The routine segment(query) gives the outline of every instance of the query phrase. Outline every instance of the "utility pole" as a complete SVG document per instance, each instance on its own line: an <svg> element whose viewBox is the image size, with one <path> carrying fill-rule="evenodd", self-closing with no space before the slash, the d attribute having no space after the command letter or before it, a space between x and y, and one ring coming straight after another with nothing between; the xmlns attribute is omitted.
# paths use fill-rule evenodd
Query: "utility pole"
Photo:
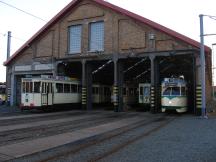
<svg viewBox="0 0 216 162"><path fill-rule="evenodd" d="M11 89L9 85L8 84L9 80L7 79L9 79L8 74L8 67L6 67L6 81L7 95L7 104L10 105L10 101ZM11 31L8 31L7 40L7 58L6 59L8 60L10 56L11 46Z"/></svg>
<svg viewBox="0 0 216 162"><path fill-rule="evenodd" d="M202 116L203 118L207 118L206 111L206 94L205 87L206 89L205 76L205 57L204 42L204 33L203 20L203 16L205 16L201 14L199 15L200 19L200 51L201 67L201 80L202 96Z"/></svg>
<svg viewBox="0 0 216 162"><path fill-rule="evenodd" d="M8 31L8 33L7 37L8 35L7 40L7 61L9 59L10 55L11 41L11 31Z"/></svg>

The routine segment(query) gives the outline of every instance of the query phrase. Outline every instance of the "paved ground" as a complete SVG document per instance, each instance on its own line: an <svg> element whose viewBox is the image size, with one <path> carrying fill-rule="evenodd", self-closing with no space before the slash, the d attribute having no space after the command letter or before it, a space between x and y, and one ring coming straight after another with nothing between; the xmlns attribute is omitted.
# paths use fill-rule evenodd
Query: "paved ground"
<svg viewBox="0 0 216 162"><path fill-rule="evenodd" d="M101 160L102 161L106 162L110 161L115 162L129 162L133 161L140 162L154 162L158 161L165 162L216 162L216 118L211 118L207 120L192 116L183 116L176 119L168 125L149 136L145 138L141 139L110 156Z"/></svg>
<svg viewBox="0 0 216 162"><path fill-rule="evenodd" d="M11 107L6 105L0 105L0 116L6 115L19 114L20 113L20 109L16 106Z"/></svg>
<svg viewBox="0 0 216 162"><path fill-rule="evenodd" d="M49 161L52 162L66 161L83 162L87 161L120 162L129 162L133 161L138 162L174 162L216 162L216 113L208 113L209 119L202 119L199 117L192 115L185 114L181 115L173 114L169 115L159 114L153 114L141 112L139 116L133 112L123 113L123 116L130 113L134 113L136 115L119 120L120 116L116 116L118 120L113 116L114 112L104 112L90 112L92 119L95 119L94 115L99 116L106 114L111 117L106 118L111 121L105 124L101 123L99 126L93 125L85 128L81 127L75 131L62 133L51 136L30 139L30 138L25 141L1 146L0 149L0 156L2 160L10 158L21 157L12 161L29 162ZM86 112L77 114L76 112L66 112L65 117L63 112L57 112L45 114L41 113L30 113L26 114L20 113L19 109L15 108L0 107L2 116L0 117L2 124L2 133L13 131L15 132L20 130L20 134L25 129L31 128L31 122L33 127L37 127L40 125L55 125L58 123L69 122L73 123L80 118L85 122L88 123L85 119L88 115ZM122 133L118 133L120 127L125 127L129 129ZM12 124L15 119L18 123L14 125L3 124L6 121ZM137 121L145 123L136 127ZM23 119L30 122L23 123ZM111 132L111 136L107 134L106 132ZM57 114L62 115L62 117L56 116ZM15 114L20 116L9 116ZM113 130L117 131L117 135L116 133L111 131ZM46 131L45 126L42 131ZM39 120L35 120L34 118L39 118ZM43 118L47 116L47 120ZM32 130L29 129L30 134ZM50 119L48 120L48 115Z"/></svg>

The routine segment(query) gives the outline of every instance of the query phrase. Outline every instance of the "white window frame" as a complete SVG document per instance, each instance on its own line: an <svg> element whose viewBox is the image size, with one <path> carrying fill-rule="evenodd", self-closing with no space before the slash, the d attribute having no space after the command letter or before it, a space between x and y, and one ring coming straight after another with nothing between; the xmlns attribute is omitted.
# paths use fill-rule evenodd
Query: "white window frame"
<svg viewBox="0 0 216 162"><path fill-rule="evenodd" d="M69 52L67 53L72 54L81 53L82 43L82 25L80 24L76 24L78 25L73 25L69 26L68 31L69 38L68 45L68 50ZM75 31L73 34L72 31L70 30L75 29Z"/></svg>
<svg viewBox="0 0 216 162"><path fill-rule="evenodd" d="M97 21L95 22L91 22L89 28L89 51L92 52L104 51L104 41L105 43L104 38L105 38L104 33L105 30L104 21ZM95 29L93 29L93 27L97 28ZM97 25L97 26L93 26L93 25ZM102 29L101 26L98 25L102 25ZM94 39L93 37L94 34ZM101 35L100 33L101 31Z"/></svg>

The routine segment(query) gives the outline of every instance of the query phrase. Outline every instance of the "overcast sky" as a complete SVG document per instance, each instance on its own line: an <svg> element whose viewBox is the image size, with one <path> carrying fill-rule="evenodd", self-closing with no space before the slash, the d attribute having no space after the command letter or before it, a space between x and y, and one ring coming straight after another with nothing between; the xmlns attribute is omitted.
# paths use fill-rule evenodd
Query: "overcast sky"
<svg viewBox="0 0 216 162"><path fill-rule="evenodd" d="M216 16L216 0L148 0L106 0L109 2L133 12L167 27L187 36L198 41L199 41L199 14L211 15ZM6 59L7 31L11 31L13 36L11 42L11 55L45 24L45 22L28 15L6 5L2 3L0 3L0 82L5 80L5 68L2 64ZM1 2L5 2L48 21L69 3L72 1L70 0L0 0ZM216 34L216 20L211 19L208 17L204 17L204 24L205 34ZM205 38L205 44L212 48L212 43L216 43L216 36L209 36ZM216 51L216 45L215 48Z"/></svg>

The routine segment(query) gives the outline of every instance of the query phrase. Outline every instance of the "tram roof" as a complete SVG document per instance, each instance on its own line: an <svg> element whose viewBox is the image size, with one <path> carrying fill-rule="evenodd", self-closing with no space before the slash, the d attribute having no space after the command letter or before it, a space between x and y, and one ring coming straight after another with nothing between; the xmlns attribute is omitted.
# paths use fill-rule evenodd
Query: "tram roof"
<svg viewBox="0 0 216 162"><path fill-rule="evenodd" d="M80 81L78 80L63 80L59 79L45 78L22 78L22 81L39 81L50 82L54 82L69 83L80 83Z"/></svg>

